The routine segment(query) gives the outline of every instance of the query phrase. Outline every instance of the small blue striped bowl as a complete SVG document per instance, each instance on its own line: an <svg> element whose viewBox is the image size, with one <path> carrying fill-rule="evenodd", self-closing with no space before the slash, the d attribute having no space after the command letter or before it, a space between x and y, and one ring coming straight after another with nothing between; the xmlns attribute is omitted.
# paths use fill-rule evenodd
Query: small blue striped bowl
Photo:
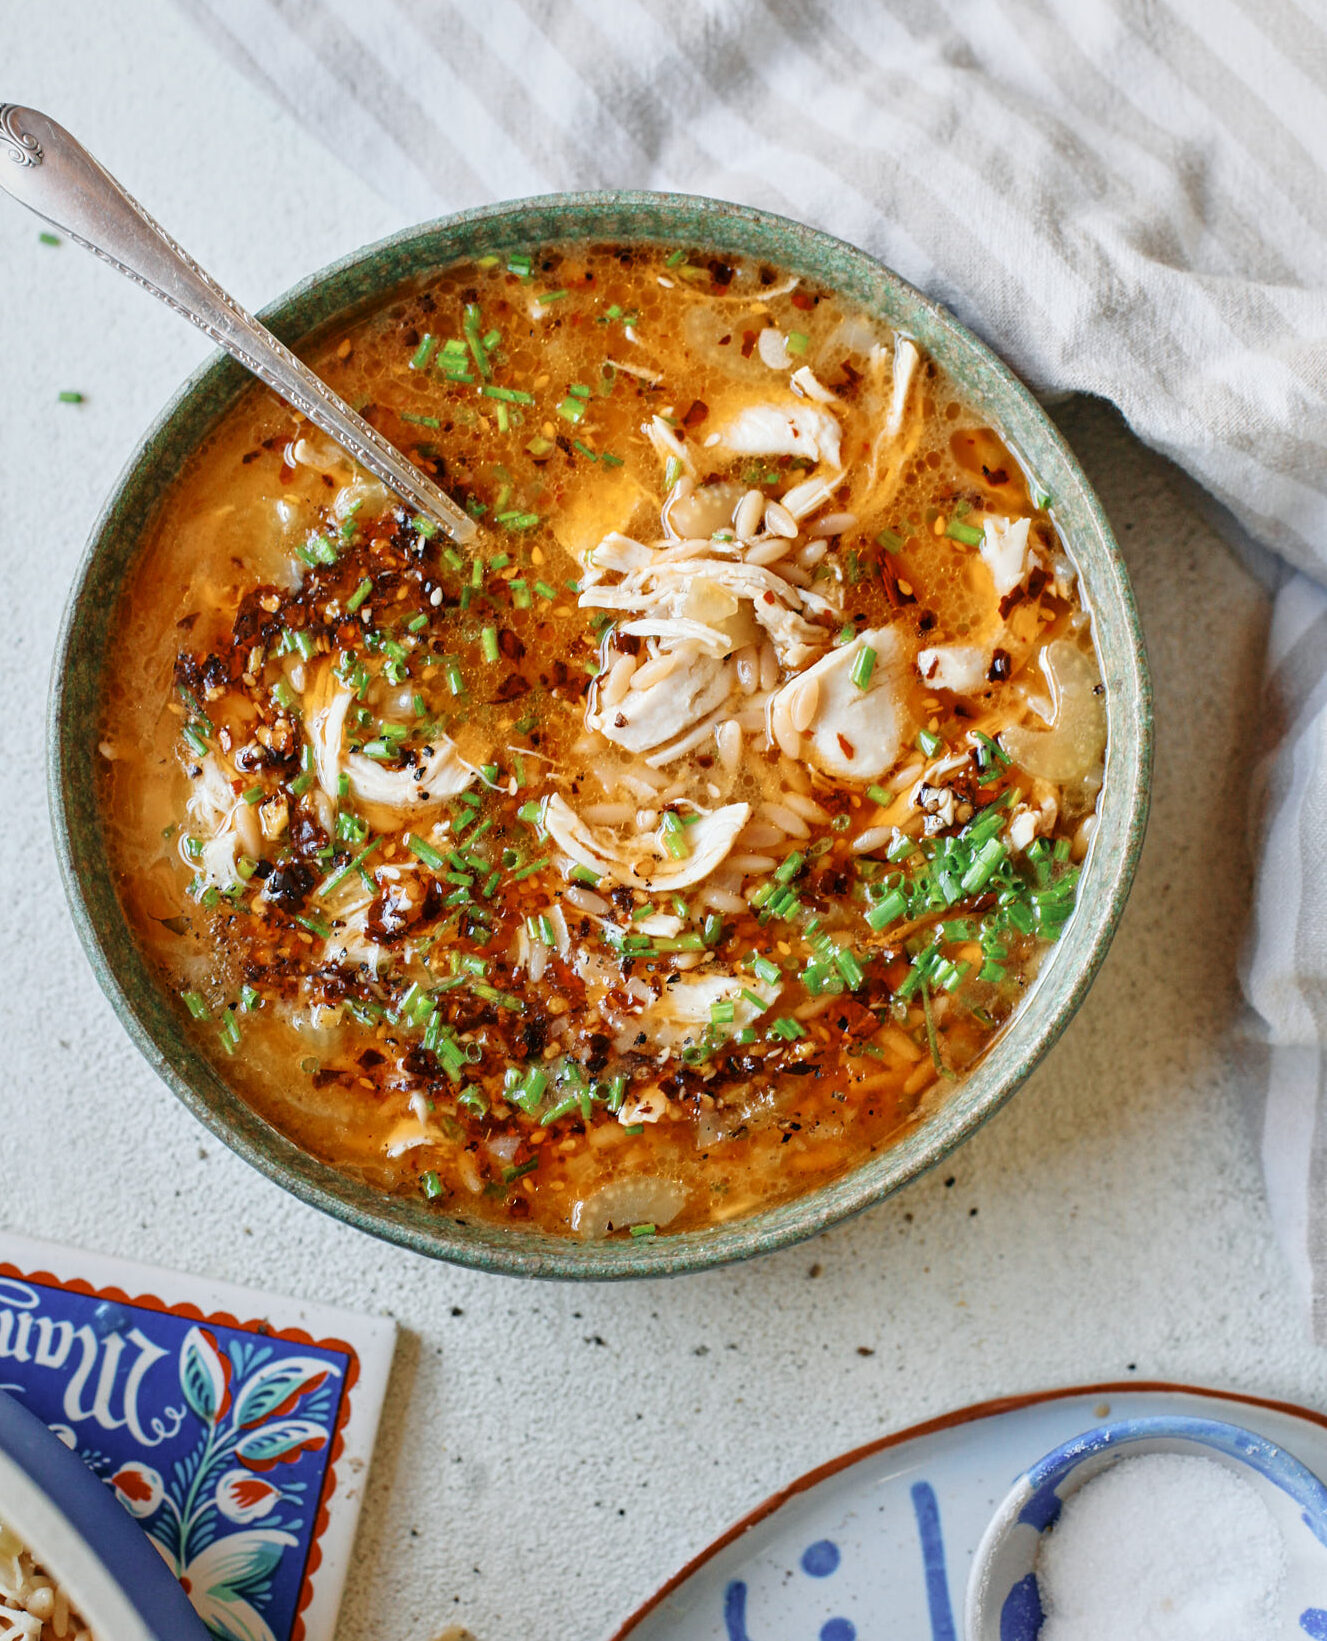
<svg viewBox="0 0 1327 1641"><path fill-rule="evenodd" d="M1287 1556L1286 1611L1298 1617L1298 1632L1317 1641L1327 1641L1327 1486L1291 1454L1255 1432L1231 1424L1198 1418L1175 1416L1119 1421L1098 1426L1053 1449L1019 1478L1004 1499L977 1547L966 1590L965 1641L1036 1641L1045 1619L1035 1569L1041 1535L1058 1520L1065 1500L1080 1487L1122 1458L1151 1453L1175 1453L1215 1460L1254 1484L1284 1535Z"/></svg>

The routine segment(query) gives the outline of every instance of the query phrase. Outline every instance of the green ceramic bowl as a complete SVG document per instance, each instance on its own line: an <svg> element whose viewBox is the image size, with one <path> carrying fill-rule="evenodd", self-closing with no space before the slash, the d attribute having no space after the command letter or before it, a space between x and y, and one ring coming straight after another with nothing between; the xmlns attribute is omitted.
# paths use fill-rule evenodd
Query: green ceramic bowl
<svg viewBox="0 0 1327 1641"><path fill-rule="evenodd" d="M158 984L128 929L113 886L96 798L94 771L102 676L118 593L152 513L183 464L251 380L238 365L220 354L193 376L150 429L92 532L67 611L55 661L49 729L49 780L57 848L73 916L98 979L136 1045L192 1112L235 1151L298 1197L368 1232L432 1256L507 1274L594 1279L676 1274L764 1253L805 1238L874 1204L945 1157L1011 1096L1061 1033L1087 991L1119 920L1139 854L1147 814L1152 728L1150 690L1137 614L1121 556L1099 503L1062 437L1018 378L947 312L858 249L794 222L740 206L688 196L641 193L598 193L536 198L465 213L404 232L343 260L298 286L261 316L291 346L347 319L401 285L459 259L571 240L672 242L770 261L825 284L919 340L1008 441L1054 499L1054 516L1082 577L1106 684L1110 739L1099 827L1081 883L1078 908L1010 1029L949 1100L878 1157L831 1184L748 1219L647 1241L589 1243L450 1218L413 1199L381 1196L310 1156L253 1113L196 1047L178 1000Z"/></svg>

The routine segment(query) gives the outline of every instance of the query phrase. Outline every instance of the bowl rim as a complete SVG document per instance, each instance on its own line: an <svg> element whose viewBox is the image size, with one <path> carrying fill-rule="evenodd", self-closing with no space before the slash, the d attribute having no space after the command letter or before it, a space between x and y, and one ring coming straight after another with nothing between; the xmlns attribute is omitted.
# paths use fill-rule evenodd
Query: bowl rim
<svg viewBox="0 0 1327 1641"><path fill-rule="evenodd" d="M106 1641L207 1641L209 1633L163 1555L111 1489L18 1397L0 1388L0 1494L4 1500L3 1521L68 1596L94 1634Z"/></svg>
<svg viewBox="0 0 1327 1641"><path fill-rule="evenodd" d="M1057 1445L1022 1472L999 1503L978 1542L969 1570L964 1597L964 1633L970 1641L987 1641L1001 1622L1001 1608L1017 1584L1006 1588L993 1586L994 1563L999 1553L1021 1527L1031 1530L1030 1547L1057 1521L1065 1500L1091 1481L1131 1455L1128 1449L1143 1445L1145 1451L1170 1452L1174 1447L1152 1444L1184 1444L1252 1470L1288 1496L1300 1508L1302 1519L1319 1543L1327 1547L1327 1483L1285 1447L1258 1432L1232 1422L1190 1414L1163 1414L1113 1420L1089 1428ZM1018 1583L1034 1574L1035 1548ZM1083 1465L1092 1465L1091 1473L1074 1480ZM1071 1479L1073 1483L1062 1496L1059 1489Z"/></svg>
<svg viewBox="0 0 1327 1641"><path fill-rule="evenodd" d="M1136 869L1149 807L1153 738L1152 693L1139 617L1125 566L1103 509L1064 437L1010 367L944 308L868 253L834 236L772 213L703 196L636 190L534 196L456 213L402 230L326 265L261 310L260 317L292 346L354 316L426 272L477 254L477 244L502 249L558 243L698 243L721 254L755 255L836 288L919 340L954 376L966 400L990 412L1017 458L1053 484L1052 516L1075 515L1064 539L1085 586L1107 688L1109 734L1099 828L1085 866L1077 908L1010 1025L954 1093L923 1112L882 1151L835 1181L746 1217L652 1239L590 1242L460 1219L373 1191L303 1150L245 1104L152 993L163 993L123 919L113 888L94 801L89 723L99 699L99 671L86 667L84 633L102 630L120 582L98 583L127 515L137 510L139 539L170 480L170 444L176 430L198 422L181 464L252 378L223 353L205 360L166 403L126 463L91 530L65 606L53 661L47 729L48 794L58 863L73 921L98 982L138 1050L187 1108L227 1146L298 1198L366 1232L431 1257L503 1274L597 1280L680 1274L772 1252L849 1219L936 1165L1004 1105L1059 1038L1091 985L1115 932ZM1114 636L1114 651L1103 655L1098 639L1106 623Z"/></svg>

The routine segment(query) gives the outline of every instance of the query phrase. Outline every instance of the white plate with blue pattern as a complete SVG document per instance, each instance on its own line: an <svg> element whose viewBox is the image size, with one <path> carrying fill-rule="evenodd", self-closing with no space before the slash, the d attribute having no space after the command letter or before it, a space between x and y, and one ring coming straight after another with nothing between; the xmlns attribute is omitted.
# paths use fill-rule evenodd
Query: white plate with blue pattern
<svg viewBox="0 0 1327 1641"><path fill-rule="evenodd" d="M848 1453L791 1483L704 1550L613 1634L612 1641L903 1641L959 1641L964 1593L976 1545L1017 1476L1061 1443L1106 1421L1178 1415L1226 1421L1255 1431L1293 1454L1318 1476L1327 1479L1327 1418L1308 1409L1196 1388L1156 1384L1106 1384L1020 1397L969 1407ZM1327 1563L1322 1604L1299 1615L1299 1633L1311 1641L1327 1641Z"/></svg>

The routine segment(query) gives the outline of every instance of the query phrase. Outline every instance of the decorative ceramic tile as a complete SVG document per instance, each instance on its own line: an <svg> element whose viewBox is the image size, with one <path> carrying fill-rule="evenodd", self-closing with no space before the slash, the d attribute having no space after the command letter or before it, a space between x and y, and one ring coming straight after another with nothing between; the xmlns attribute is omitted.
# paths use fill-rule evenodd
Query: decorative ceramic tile
<svg viewBox="0 0 1327 1641"><path fill-rule="evenodd" d="M1111 1385L1033 1396L966 1409L842 1456L792 1483L702 1552L612 1636L614 1641L926 1641L959 1641L965 1587L977 1542L1015 1479L1051 1449L1104 1421L1174 1414L1227 1421L1256 1431L1289 1451L1320 1477L1327 1476L1327 1418L1308 1410L1183 1387ZM1297 1614L1299 1640L1327 1641L1327 1612L1314 1605Z"/></svg>
<svg viewBox="0 0 1327 1641"><path fill-rule="evenodd" d="M395 1323L217 1283L0 1232L0 1384L46 1422L116 1493L181 1580L202 1619L225 1641L331 1641L392 1355Z"/></svg>

